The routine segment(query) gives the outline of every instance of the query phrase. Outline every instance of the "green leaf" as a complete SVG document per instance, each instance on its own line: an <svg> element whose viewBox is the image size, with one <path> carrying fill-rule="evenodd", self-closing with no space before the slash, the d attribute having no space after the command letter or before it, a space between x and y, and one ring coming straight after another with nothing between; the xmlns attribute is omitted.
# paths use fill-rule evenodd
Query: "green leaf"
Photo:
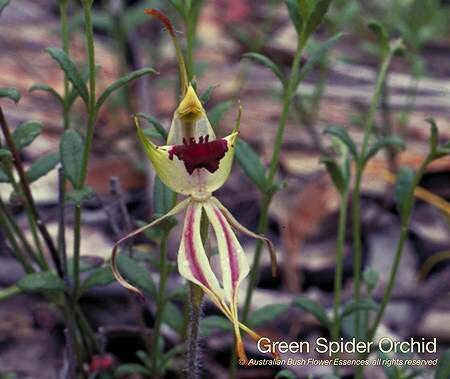
<svg viewBox="0 0 450 379"><path fill-rule="evenodd" d="M378 282L379 277L378 272L373 269L374 268L369 267L364 271L363 276L364 281L366 284L368 288L369 292L371 292L376 286Z"/></svg>
<svg viewBox="0 0 450 379"><path fill-rule="evenodd" d="M30 183L34 182L48 173L59 163L60 157L59 153L50 153L39 158L34 162L30 168L26 173L27 178Z"/></svg>
<svg viewBox="0 0 450 379"><path fill-rule="evenodd" d="M330 38L320 45L311 55L305 64L301 68L298 76L296 79L296 86L307 77L308 74L313 70L317 63L322 61L325 57L331 48L341 37L344 33L339 33L334 36Z"/></svg>
<svg viewBox="0 0 450 379"><path fill-rule="evenodd" d="M444 352L439 359L439 363L435 374L435 379L448 379L450 376L450 349Z"/></svg>
<svg viewBox="0 0 450 379"><path fill-rule="evenodd" d="M82 284L82 291L85 291L91 288L102 286L106 286L114 281L114 278L110 265L98 268L92 271Z"/></svg>
<svg viewBox="0 0 450 379"><path fill-rule="evenodd" d="M184 320L182 312L171 302L167 302L164 308L163 314L162 319L163 317L163 322L170 326L174 330L180 335L184 334L183 333Z"/></svg>
<svg viewBox="0 0 450 379"><path fill-rule="evenodd" d="M72 129L70 129L65 131L61 139L60 146L60 156L65 175L72 184L73 187L77 189L79 186L79 182L81 178L81 168L83 156L84 144L83 140L79 133Z"/></svg>
<svg viewBox="0 0 450 379"><path fill-rule="evenodd" d="M356 145L351 137L345 128L337 126L332 126L330 127L329 127L324 130L324 134L329 134L334 136L347 146L348 149L355 160L358 159L358 151Z"/></svg>
<svg viewBox="0 0 450 379"><path fill-rule="evenodd" d="M424 121L429 122L431 129L429 140L429 144L430 154L435 155L437 151L439 143L439 134L437 126L434 119L432 118L428 118Z"/></svg>
<svg viewBox="0 0 450 379"><path fill-rule="evenodd" d="M296 379L297 377L292 371L285 369L283 369L276 374L275 379Z"/></svg>
<svg viewBox="0 0 450 379"><path fill-rule="evenodd" d="M413 190L414 179L415 175L412 169L408 167L403 166L399 169L395 186L395 198L398 211L403 225L405 224L409 216L411 205Z"/></svg>
<svg viewBox="0 0 450 379"><path fill-rule="evenodd" d="M0 183L8 183L10 182L8 177L6 173L5 173L1 167L0 168Z"/></svg>
<svg viewBox="0 0 450 379"><path fill-rule="evenodd" d="M208 115L208 119L211 124L213 128L218 128L220 123L220 122L227 111L233 106L234 102L234 100L227 100L221 102L217 104L209 110Z"/></svg>
<svg viewBox="0 0 450 379"><path fill-rule="evenodd" d="M207 316L200 320L200 327L202 336L207 337L214 333L215 330L227 331L227 332L232 330L232 326L228 320L223 317L214 315L212 316Z"/></svg>
<svg viewBox="0 0 450 379"><path fill-rule="evenodd" d="M286 5L288 10L289 16L295 28L298 35L302 35L303 26L304 24L303 19L305 14L301 14L299 6L297 0L285 0Z"/></svg>
<svg viewBox="0 0 450 379"><path fill-rule="evenodd" d="M156 296L156 287L148 270L140 265L133 259L123 254L118 256L117 261L119 270L124 277L133 285L137 287L143 291L148 295L153 297Z"/></svg>
<svg viewBox="0 0 450 379"><path fill-rule="evenodd" d="M314 33L323 21L332 0L319 0L315 2L315 7L311 12L305 27L303 33L302 37L305 42L311 34Z"/></svg>
<svg viewBox="0 0 450 379"><path fill-rule="evenodd" d="M364 162L367 162L381 150L388 147L394 147L398 149L399 150L403 150L405 149L405 145L403 141L403 140L398 137L394 136L388 136L390 137L386 137L382 138L376 142L373 146L371 146L365 158L364 157Z"/></svg>
<svg viewBox="0 0 450 379"><path fill-rule="evenodd" d="M162 182L158 176L155 176L154 185L153 199L153 203L154 211L156 215L161 216L167 213L174 205L176 194Z"/></svg>
<svg viewBox="0 0 450 379"><path fill-rule="evenodd" d="M107 87L98 99L96 103L96 109L99 110L102 105L112 93L124 86L137 79L145 75L152 73L157 73L156 71L150 68L143 68L130 73L122 77Z"/></svg>
<svg viewBox="0 0 450 379"><path fill-rule="evenodd" d="M166 130L162 124L154 117L150 115L143 112L136 113L136 117L145 119L148 122L153 125L155 129L159 134L164 141L168 140L167 139L168 134Z"/></svg>
<svg viewBox="0 0 450 379"><path fill-rule="evenodd" d="M285 304L271 304L254 311L249 320L249 323L252 328L258 327L268 322L270 322L279 317L289 309L289 305Z"/></svg>
<svg viewBox="0 0 450 379"><path fill-rule="evenodd" d="M321 157L321 163L325 164L325 166L334 184L334 185L341 195L343 195L346 193L348 186L347 180L343 171L341 167L333 158L329 157Z"/></svg>
<svg viewBox="0 0 450 379"><path fill-rule="evenodd" d="M70 202L72 202L77 205L81 205L86 201L94 197L96 191L92 188L87 186L80 189L77 189L67 193L66 196L66 200Z"/></svg>
<svg viewBox="0 0 450 379"><path fill-rule="evenodd" d="M253 60L262 65L270 69L283 85L284 87L285 83L285 78L281 70L277 65L276 63L266 56L258 53L256 53L250 52L252 53L247 53L243 55L243 58L253 59Z"/></svg>
<svg viewBox="0 0 450 379"><path fill-rule="evenodd" d="M62 105L64 104L64 101L60 94L53 88L46 84L42 83L38 83L29 88L29 92L38 91L42 91L46 92L50 94Z"/></svg>
<svg viewBox="0 0 450 379"><path fill-rule="evenodd" d="M13 159L12 154L8 149L0 148L0 163L8 166L11 164Z"/></svg>
<svg viewBox="0 0 450 379"><path fill-rule="evenodd" d="M1 301L5 300L22 292L20 288L15 285L13 285L8 287L2 288L0 290L0 301Z"/></svg>
<svg viewBox="0 0 450 379"><path fill-rule="evenodd" d="M81 75L76 66L70 58L62 49L58 48L48 48L44 50L58 63L60 67L64 72L67 78L73 85L76 90L85 103L88 104L89 100L89 95L87 87Z"/></svg>
<svg viewBox="0 0 450 379"><path fill-rule="evenodd" d="M16 104L20 99L21 95L19 90L17 88L11 87L2 87L4 88L0 88L0 98L5 97L6 97L15 102ZM1 9L0 11L1 13Z"/></svg>
<svg viewBox="0 0 450 379"><path fill-rule="evenodd" d="M27 146L32 143L37 136L41 133L42 126L39 122L35 121L28 121L19 125L14 131L12 135L13 140L16 146L19 150Z"/></svg>
<svg viewBox="0 0 450 379"><path fill-rule="evenodd" d="M200 99L200 100L202 104L206 104L210 99L212 95L212 94L217 87L219 87L219 85L213 85L215 86L210 86L201 94Z"/></svg>
<svg viewBox="0 0 450 379"><path fill-rule="evenodd" d="M144 366L140 364L134 363L129 363L125 364L120 364L115 371L116 373L119 377L123 376L136 374L137 375L142 375L145 377L149 377L151 374L150 370Z"/></svg>
<svg viewBox="0 0 450 379"><path fill-rule="evenodd" d="M10 0L0 0L0 15L4 9L10 2Z"/></svg>
<svg viewBox="0 0 450 379"><path fill-rule="evenodd" d="M370 22L368 26L371 31L377 36L378 42L378 43L382 56L386 56L389 52L390 46L389 48L389 43L390 43L388 34L384 26L380 23L374 20Z"/></svg>
<svg viewBox="0 0 450 379"><path fill-rule="evenodd" d="M17 282L17 286L24 291L31 292L39 291L52 290L62 291L65 289L65 285L63 281L54 273L50 271L43 271L41 272L37 272L26 275Z"/></svg>
<svg viewBox="0 0 450 379"><path fill-rule="evenodd" d="M252 147L242 140L238 139L236 143L236 149L235 151L236 157L240 165L246 174L258 188L262 193L267 189L267 184L265 168L259 157Z"/></svg>
<svg viewBox="0 0 450 379"><path fill-rule="evenodd" d="M304 296L300 296L292 301L292 306L299 308L311 314L317 318L323 326L328 328L331 324L330 320L326 314L325 309L321 305L314 301Z"/></svg>
<svg viewBox="0 0 450 379"><path fill-rule="evenodd" d="M352 302L346 305L342 311L341 317L345 317L351 314L351 313L363 310L369 311L370 310L376 310L378 309L378 305L373 299L369 298L364 298L357 301Z"/></svg>

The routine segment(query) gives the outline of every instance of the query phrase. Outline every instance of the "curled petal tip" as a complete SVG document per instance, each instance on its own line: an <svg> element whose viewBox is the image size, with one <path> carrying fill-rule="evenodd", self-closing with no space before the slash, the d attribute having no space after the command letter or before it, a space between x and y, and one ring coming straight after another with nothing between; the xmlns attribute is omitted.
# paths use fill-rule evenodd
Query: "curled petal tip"
<svg viewBox="0 0 450 379"><path fill-rule="evenodd" d="M144 9L144 13L155 17L162 22L172 37L175 37L175 31L169 19L163 12L153 8L149 9Z"/></svg>

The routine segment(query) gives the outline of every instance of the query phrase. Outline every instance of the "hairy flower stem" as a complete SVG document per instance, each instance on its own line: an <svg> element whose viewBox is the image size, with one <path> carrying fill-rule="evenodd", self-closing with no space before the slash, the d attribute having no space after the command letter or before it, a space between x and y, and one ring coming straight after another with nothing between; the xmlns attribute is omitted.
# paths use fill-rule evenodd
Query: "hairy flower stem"
<svg viewBox="0 0 450 379"><path fill-rule="evenodd" d="M203 293L202 289L198 286L196 284L190 283L190 308L189 329L187 345L187 379L196 379L201 377L199 363L200 359L199 334L199 327L202 313Z"/></svg>
<svg viewBox="0 0 450 379"><path fill-rule="evenodd" d="M340 336L341 320L339 313L339 308L341 300L343 270L344 250L347 217L348 197L347 190L342 196L340 206L338 227L338 231L336 247L336 264L334 282L334 289L333 312L334 317L332 326L331 327L331 337L333 341L338 341ZM333 367L335 375L338 375L338 365ZM340 356L337 352L334 357L335 358Z"/></svg>
<svg viewBox="0 0 450 379"><path fill-rule="evenodd" d="M87 129L81 165L81 173L77 187L77 189L83 189L87 173L88 164L95 128L97 114L96 103L96 83L95 54L93 28L91 13L92 2L88 0L82 0L85 23L86 42L88 57L89 87L89 97L87 107L88 114ZM74 286L73 290L76 298L78 296L79 286L79 267L80 253L81 231L81 204L75 205L74 224L74 249L73 268Z"/></svg>
<svg viewBox="0 0 450 379"><path fill-rule="evenodd" d="M353 248L353 263L354 285L354 301L360 300L361 286L362 249L361 232L361 207L360 203L361 191L361 184L364 168L365 170L365 159L367 152L370 136L371 136L374 122L374 117L381 97L383 86L390 63L392 59L393 54L391 51L383 60L379 70L375 86L374 92L368 112L364 127L364 133L362 147L356 164L354 188L352 195L352 216ZM361 338L361 315L359 311L355 311L355 328L357 337Z"/></svg>
<svg viewBox="0 0 450 379"><path fill-rule="evenodd" d="M160 279L156 303L156 311L153 332L153 336L151 358L151 365L153 373L153 377L158 378L160 377L158 364L159 360L159 340L163 316L166 300L166 287L169 271L167 255L168 251L167 244L170 231L165 229L161 239L160 247L159 264Z"/></svg>

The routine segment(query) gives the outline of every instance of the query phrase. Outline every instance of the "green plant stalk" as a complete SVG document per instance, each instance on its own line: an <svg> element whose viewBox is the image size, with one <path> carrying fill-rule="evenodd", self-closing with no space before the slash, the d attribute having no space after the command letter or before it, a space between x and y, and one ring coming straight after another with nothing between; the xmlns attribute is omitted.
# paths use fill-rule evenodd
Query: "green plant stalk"
<svg viewBox="0 0 450 379"><path fill-rule="evenodd" d="M295 79L299 71L304 44L298 41L298 43L290 73L289 80L284 92L283 101L283 106L278 128L276 133L274 145L267 178L266 191L262 196L261 203L261 214L258 229L258 233L262 234L266 233L268 225L268 212L272 197L271 193L273 182L278 166L281 147L283 141L285 128L289 113L290 106L296 92ZM243 320L246 321L249 313L252 295L257 283L260 259L262 248L262 243L258 242L256 246L252 266L250 272L249 283L246 294L243 311Z"/></svg>
<svg viewBox="0 0 450 379"><path fill-rule="evenodd" d="M95 128L97 114L96 103L96 83L95 54L93 28L91 13L91 1L87 0L82 0L85 22L86 43L88 55L89 89L89 97L87 107L88 116L86 137L83 152L81 167L81 173L78 184L77 189L83 189L87 173L88 164ZM74 255L73 259L74 297L78 296L80 278L79 277L80 244L81 240L81 204L75 205L74 226Z"/></svg>
<svg viewBox="0 0 450 379"><path fill-rule="evenodd" d="M185 20L186 26L186 67L188 79L190 82L193 79L195 70L194 67L194 58L193 56L195 48L196 31L197 27L196 22L198 20L192 20L189 18Z"/></svg>
<svg viewBox="0 0 450 379"><path fill-rule="evenodd" d="M0 301L6 300L7 299L20 293L22 293L21 292L20 288L15 285L12 285L12 286L5 288L3 288L0 292Z"/></svg>
<svg viewBox="0 0 450 379"><path fill-rule="evenodd" d="M61 40L62 44L62 48L65 53L69 55L69 40L70 38L68 26L68 0L60 0L59 4L60 14ZM64 130L67 130L70 126L70 109L67 103L67 99L69 92L69 81L65 74L64 77L64 85L63 100L64 98L63 107L63 122Z"/></svg>
<svg viewBox="0 0 450 379"><path fill-rule="evenodd" d="M2 230L6 237L10 242L14 255L19 261L23 267L26 273L31 273L34 271L33 269L27 260L25 255L17 242L13 231L13 227L8 219L8 217L5 211L3 202L0 198L0 225L2 226Z"/></svg>
<svg viewBox="0 0 450 379"><path fill-rule="evenodd" d="M365 166L365 157L367 152L369 141L373 127L375 113L381 97L383 86L393 54L390 52L383 60L377 76L374 92L364 127L364 135L361 150L356 164L354 188L352 195L352 212L353 252L353 263L354 285L354 301L360 300L361 286L362 247L361 234L361 208L360 204L361 188L361 184L363 173ZM359 336L360 332L361 319L359 310L355 314L355 323L356 335Z"/></svg>
<svg viewBox="0 0 450 379"><path fill-rule="evenodd" d="M341 301L343 270L345 240L347 216L348 196L347 190L341 197L341 201L339 214L338 229L336 248L336 265L334 281L334 288L333 311L334 316L333 319L333 323L331 327L331 336L333 341L338 341L339 339L341 323L341 319L339 313L339 309ZM339 367L335 366L335 373L336 375ZM339 356L337 353L335 357Z"/></svg>
<svg viewBox="0 0 450 379"><path fill-rule="evenodd" d="M159 369L158 365L159 357L158 345L163 316L166 300L166 287L169 271L167 255L168 251L167 244L170 231L165 229L161 238L159 260L159 267L160 277L157 297L156 302L156 309L155 320L153 330L153 336L151 358L151 365L153 377L158 378L160 377Z"/></svg>

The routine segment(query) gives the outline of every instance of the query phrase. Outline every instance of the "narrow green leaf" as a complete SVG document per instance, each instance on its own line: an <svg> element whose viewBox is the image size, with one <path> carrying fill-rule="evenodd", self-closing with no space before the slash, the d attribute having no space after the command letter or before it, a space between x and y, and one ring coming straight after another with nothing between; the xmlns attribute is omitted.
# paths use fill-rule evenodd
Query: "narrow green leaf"
<svg viewBox="0 0 450 379"><path fill-rule="evenodd" d="M164 184L161 181L158 176L155 176L154 184L153 201L153 205L155 214L161 216L165 214L173 207L175 200L176 195L174 191L173 191Z"/></svg>
<svg viewBox="0 0 450 379"><path fill-rule="evenodd" d="M80 189L76 189L66 194L66 200L70 202L72 202L77 205L81 205L86 201L94 197L95 193L94 189L86 186Z"/></svg>
<svg viewBox="0 0 450 379"><path fill-rule="evenodd" d="M10 183L9 178L5 172L3 170L1 166L0 169L0 183Z"/></svg>
<svg viewBox="0 0 450 379"><path fill-rule="evenodd" d="M301 68L298 76L296 79L296 86L305 79L314 68L316 64L320 62L324 59L328 52L344 33L339 33L334 36L330 38L320 45L312 54L307 61Z"/></svg>
<svg viewBox="0 0 450 379"><path fill-rule="evenodd" d="M384 26L380 23L374 20L370 22L368 26L371 31L377 36L378 43L382 56L386 56L389 52L389 43L390 43L388 34Z"/></svg>
<svg viewBox="0 0 450 379"><path fill-rule="evenodd" d="M50 271L43 271L41 272L37 272L26 275L17 282L17 286L24 291L31 292L49 290L55 290L62 291L65 289L65 285L63 281L54 273Z"/></svg>
<svg viewBox="0 0 450 379"><path fill-rule="evenodd" d="M258 188L262 192L266 191L267 184L265 168L259 157L252 147L242 140L238 138L236 145L236 149L235 151L236 157L240 165L246 174Z"/></svg>
<svg viewBox="0 0 450 379"><path fill-rule="evenodd" d="M337 126L332 126L330 127L329 127L324 130L324 134L329 134L334 136L347 146L348 149L355 160L358 159L358 151L356 145L351 137L345 128Z"/></svg>
<svg viewBox="0 0 450 379"><path fill-rule="evenodd" d="M152 125L153 125L155 129L159 134L164 141L168 140L167 139L168 134L166 130L162 124L154 117L151 115L147 114L143 112L136 113L136 117L142 118L144 119Z"/></svg>
<svg viewBox="0 0 450 379"><path fill-rule="evenodd" d="M37 83L30 87L29 92L38 91L42 91L46 92L50 94L62 105L64 104L64 101L60 94L53 88L46 84L42 83Z"/></svg>
<svg viewBox="0 0 450 379"><path fill-rule="evenodd" d="M220 85L213 85L215 86L210 86L201 94L200 99L200 100L202 104L206 104L210 99L214 91Z"/></svg>
<svg viewBox="0 0 450 379"><path fill-rule="evenodd" d="M301 13L297 0L285 0L286 5L288 10L289 16L295 28L298 35L301 35L302 33L304 23L303 20L306 15L306 17L308 16L303 13Z"/></svg>
<svg viewBox="0 0 450 379"><path fill-rule="evenodd" d="M0 0L0 15L4 9L10 2L10 0Z"/></svg>
<svg viewBox="0 0 450 379"><path fill-rule="evenodd" d="M39 158L34 162L30 168L26 173L27 178L30 183L34 182L48 173L53 169L54 169L59 162L60 158L59 153L50 153Z"/></svg>
<svg viewBox="0 0 450 379"><path fill-rule="evenodd" d="M28 121L19 125L14 131L12 137L15 144L18 149L21 149L31 144L34 140L42 131L42 126L39 122L35 121Z"/></svg>
<svg viewBox="0 0 450 379"><path fill-rule="evenodd" d="M0 301L1 301L5 300L22 292L22 290L18 287L15 285L13 285L8 287L2 288L0 290Z"/></svg>
<svg viewBox="0 0 450 379"><path fill-rule="evenodd" d="M162 319L163 317L163 322L170 326L174 330L180 335L184 334L183 333L184 320L182 312L171 302L167 302L164 308L163 314Z"/></svg>
<svg viewBox="0 0 450 379"><path fill-rule="evenodd" d="M270 69L283 85L284 87L285 83L285 78L281 70L277 65L276 63L266 56L258 53L254 53L250 52L252 53L246 53L241 57L251 59L264 66Z"/></svg>
<svg viewBox="0 0 450 379"><path fill-rule="evenodd" d="M220 122L227 111L233 106L234 102L233 100L226 100L228 101L224 101L217 104L208 111L208 118L213 128L218 128Z"/></svg>
<svg viewBox="0 0 450 379"><path fill-rule="evenodd" d="M356 311L365 310L367 311L372 310L376 310L378 309L378 305L373 299L369 298L364 298L357 301L352 302L346 305L342 311L341 317L345 317Z"/></svg>
<svg viewBox="0 0 450 379"><path fill-rule="evenodd" d="M432 118L427 118L425 121L429 123L431 130L429 140L429 147L431 154L435 154L437 150L439 142L439 135L437 126L434 119Z"/></svg>
<svg viewBox="0 0 450 379"><path fill-rule="evenodd" d="M110 266L110 265L98 268L92 271L88 277L83 282L81 287L83 292L91 288L103 286L107 286L115 280Z"/></svg>
<svg viewBox="0 0 450 379"><path fill-rule="evenodd" d="M369 267L364 271L363 276L364 281L366 284L370 292L375 288L378 282L379 277L378 272L373 269L374 268Z"/></svg>
<svg viewBox="0 0 450 379"><path fill-rule="evenodd" d="M300 296L293 300L292 305L314 315L320 322L323 326L328 328L331 324L330 320L326 314L325 309L321 305L314 301L304 296Z"/></svg>
<svg viewBox="0 0 450 379"><path fill-rule="evenodd" d="M364 160L366 163L381 150L388 147L393 147L399 150L403 150L405 149L405 145L403 141L399 137L393 136L389 136L391 137L386 137L382 138L376 142L373 146L371 146Z"/></svg>
<svg viewBox="0 0 450 379"><path fill-rule="evenodd" d="M275 379L296 379L297 377L292 371L285 369L283 369L276 374Z"/></svg>
<svg viewBox="0 0 450 379"><path fill-rule="evenodd" d="M107 87L98 99L96 103L96 109L98 110L111 94L122 87L139 78L145 75L152 73L157 73L156 71L150 68L143 68L130 73L122 77Z"/></svg>
<svg viewBox="0 0 450 379"><path fill-rule="evenodd" d="M251 316L249 320L250 327L255 328L272 321L279 317L289 309L289 304L270 304L259 309L254 312Z"/></svg>
<svg viewBox="0 0 450 379"><path fill-rule="evenodd" d="M334 184L334 185L341 195L343 195L346 193L347 185L347 181L341 167L333 158L329 157L321 157L321 163L325 164L325 166Z"/></svg>
<svg viewBox="0 0 450 379"><path fill-rule="evenodd" d="M2 87L4 88L0 88L0 98L5 97L6 97L15 102L16 104L20 99L21 95L19 90L17 88L9 87ZM0 12L1 14L1 9Z"/></svg>
<svg viewBox="0 0 450 379"><path fill-rule="evenodd" d="M4 148L0 148L0 163L7 166L11 164L13 159L12 154L9 150Z"/></svg>
<svg viewBox="0 0 450 379"><path fill-rule="evenodd" d="M123 254L122 254L117 257L118 266L119 270L124 277L133 285L144 291L147 295L152 296L156 296L156 287L152 279L149 271L145 268L138 264L138 262L131 258Z"/></svg>
<svg viewBox="0 0 450 379"><path fill-rule="evenodd" d="M75 189L77 189L79 185L79 181L81 177L81 169L84 146L83 140L79 133L72 129L70 129L65 131L61 139L60 146L60 156L61 162L63 166L65 175L69 180L72 184Z"/></svg>
<svg viewBox="0 0 450 379"><path fill-rule="evenodd" d="M87 87L81 75L76 66L70 58L62 49L58 48L48 48L44 50L58 63L60 67L64 72L68 79L73 85L76 90L85 103L88 104L89 100L89 95Z"/></svg>
<svg viewBox="0 0 450 379"><path fill-rule="evenodd" d="M448 379L450 376L450 348L443 353L439 359L439 361L437 369L435 375L435 379Z"/></svg>
<svg viewBox="0 0 450 379"><path fill-rule="evenodd" d="M311 34L313 34L323 21L332 0L319 0L315 2L315 6L311 12L302 35L305 42Z"/></svg>
<svg viewBox="0 0 450 379"><path fill-rule="evenodd" d="M232 326L230 322L223 317L219 316L212 315L214 316L207 316L200 320L200 327L202 336L207 337L211 335L215 330L228 331L232 331Z"/></svg>
<svg viewBox="0 0 450 379"><path fill-rule="evenodd" d="M397 208L401 218L402 224L406 222L409 215L410 205L413 190L414 178L414 173L412 169L408 167L403 166L399 169L395 186L395 197Z"/></svg>

